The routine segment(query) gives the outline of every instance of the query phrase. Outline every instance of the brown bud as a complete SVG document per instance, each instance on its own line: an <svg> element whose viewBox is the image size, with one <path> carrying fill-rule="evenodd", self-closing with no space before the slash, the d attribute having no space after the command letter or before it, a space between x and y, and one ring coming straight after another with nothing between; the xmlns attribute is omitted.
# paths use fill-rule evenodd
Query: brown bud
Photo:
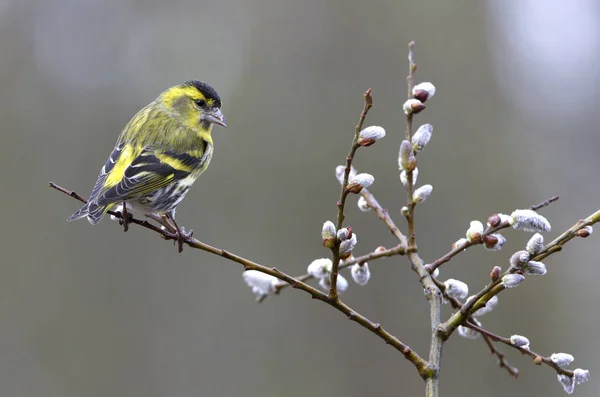
<svg viewBox="0 0 600 397"><path fill-rule="evenodd" d="M424 102L428 99L429 95L428 91L424 90L415 90L413 95L415 99L417 99L422 102Z"/></svg>
<svg viewBox="0 0 600 397"><path fill-rule="evenodd" d="M488 218L488 222L490 226L495 227L501 224L501 219L499 215L498 214L494 214Z"/></svg>
<svg viewBox="0 0 600 397"><path fill-rule="evenodd" d="M418 114L419 113L427 107L425 105L421 103L422 104L415 104L411 106L413 115L414 114Z"/></svg>
<svg viewBox="0 0 600 397"><path fill-rule="evenodd" d="M494 266L491 272L490 273L490 278L493 282L497 281L500 277L501 273L501 269L500 266Z"/></svg>
<svg viewBox="0 0 600 397"><path fill-rule="evenodd" d="M592 233L593 232L593 228L591 226L587 226L581 229L576 232L577 236L582 237L580 238L585 238L589 237Z"/></svg>
<svg viewBox="0 0 600 397"><path fill-rule="evenodd" d="M490 249L491 248L495 247L499 240L498 239L495 235L491 234L489 234L484 237L484 241L486 248Z"/></svg>
<svg viewBox="0 0 600 397"><path fill-rule="evenodd" d="M534 359L534 363L537 365L541 365L543 362L543 360L541 356L537 355Z"/></svg>
<svg viewBox="0 0 600 397"><path fill-rule="evenodd" d="M373 145L376 141L375 139L371 138L363 138L358 141L358 144L364 147L367 147Z"/></svg>
<svg viewBox="0 0 600 397"><path fill-rule="evenodd" d="M387 250L386 249L384 246L378 246L375 250L376 253L380 253Z"/></svg>

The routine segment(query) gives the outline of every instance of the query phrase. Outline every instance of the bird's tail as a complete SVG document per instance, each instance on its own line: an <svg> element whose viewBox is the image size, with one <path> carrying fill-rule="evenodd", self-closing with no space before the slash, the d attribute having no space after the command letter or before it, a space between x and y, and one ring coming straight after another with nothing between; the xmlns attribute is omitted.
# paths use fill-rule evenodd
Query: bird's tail
<svg viewBox="0 0 600 397"><path fill-rule="evenodd" d="M109 206L99 205L94 202L87 202L83 207L73 214L67 218L67 221L71 221L87 217L88 221L93 225L97 225L109 209Z"/></svg>

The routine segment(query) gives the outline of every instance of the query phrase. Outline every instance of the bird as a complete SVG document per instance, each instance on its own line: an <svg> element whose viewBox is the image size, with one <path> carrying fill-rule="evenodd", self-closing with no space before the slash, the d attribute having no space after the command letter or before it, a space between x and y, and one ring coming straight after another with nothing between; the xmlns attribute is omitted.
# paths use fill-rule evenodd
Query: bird
<svg viewBox="0 0 600 397"><path fill-rule="evenodd" d="M222 103L216 90L207 83L196 80L189 80L165 90L153 101L138 112L126 125L120 134L112 152L101 169L88 201L84 206L69 217L68 221L85 218L93 225L98 224L109 210L119 209L126 229L132 212L148 216L162 223L163 227L177 234L180 253L182 249L185 230L175 223L175 211L199 176L208 168L214 151L211 133L214 125L228 127L221 109Z"/></svg>

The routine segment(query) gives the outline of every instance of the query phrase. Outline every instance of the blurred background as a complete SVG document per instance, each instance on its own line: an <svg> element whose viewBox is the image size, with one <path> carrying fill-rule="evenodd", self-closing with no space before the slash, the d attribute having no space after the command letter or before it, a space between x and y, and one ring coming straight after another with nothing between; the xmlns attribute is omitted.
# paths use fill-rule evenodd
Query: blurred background
<svg viewBox="0 0 600 397"><path fill-rule="evenodd" d="M203 241L298 276L312 260L329 254L319 242L322 222L335 217L339 188L333 170L346 156L366 88L372 87L375 105L366 122L387 128L386 140L359 152L355 167L376 177L372 192L404 229L399 211L405 196L397 172L397 149L403 135L407 42L416 40L417 81L433 81L438 91L416 122L434 124L433 140L419 158L420 184L432 183L434 194L418 210L418 239L422 257L428 262L446 253L474 219L485 221L490 214L524 208L558 194L562 199L541 212L553 223L547 241L600 207L598 176L600 5L595 0L557 1L332 1L230 0L210 1L0 0L0 115L2 134L3 223L0 292L0 396L419 396L424 385L411 365L378 338L302 292L290 290L257 305L236 264L191 248L178 255L174 246L135 226L126 234L109 218L94 228L84 221L66 224L65 219L81 204L47 187L49 180L87 196L123 125L165 88L191 78L206 80L220 92L229 128L214 130L216 152L211 166L179 208L178 219ZM598 235L575 241L547 260L548 273L500 296L498 309L483 318L484 326L506 337L516 333L530 337L533 349L547 355L559 351L575 354L575 366L590 369L593 380L576 388L579 395L597 395L599 313ZM453 337L444 349L441 385L444 396L564 396L554 371L503 347L509 361L521 369L520 379L511 379L482 342ZM405 257L372 262L372 279L365 288L352 283L342 299L426 356L429 342L428 305ZM457 278L468 283L474 293L486 284L493 265L506 266L509 255L527 242L529 234L507 230L508 247L497 253L473 248L442 268L441 279ZM351 198L347 218L359 237L357 255L395 242L373 213L360 213Z"/></svg>

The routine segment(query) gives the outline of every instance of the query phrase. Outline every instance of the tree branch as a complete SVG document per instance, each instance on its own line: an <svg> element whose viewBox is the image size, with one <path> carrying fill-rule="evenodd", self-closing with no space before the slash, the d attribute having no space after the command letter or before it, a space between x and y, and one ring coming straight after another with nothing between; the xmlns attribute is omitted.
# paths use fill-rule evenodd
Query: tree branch
<svg viewBox="0 0 600 397"><path fill-rule="evenodd" d="M323 302L343 313L350 319L378 336L401 353L405 358L413 364L422 377L430 370L428 362L417 354L414 350L384 329L379 323L375 323L359 313L338 299L332 299L326 294L300 280L288 275L274 267L272 268L256 263L228 251L208 245L186 234L183 242L192 248L199 249L224 258L242 265L245 270L255 270L272 276L298 289L310 294L312 298ZM157 233L166 240L177 240L177 234L158 227L147 221L143 221L130 216L130 223L137 225ZM50 181L49 186L83 203L88 200L71 190L67 190ZM121 219L121 212L108 211L109 214Z"/></svg>
<svg viewBox="0 0 600 397"><path fill-rule="evenodd" d="M344 210L346 199L349 193L347 189L350 173L352 169L352 164L356 151L360 146L358 142L361 129L368 112L373 105L370 87L364 94L364 103L359 120L355 128L355 132L350 151L346 158L346 166L344 171L343 182L341 188L340 198L337 204L338 208L336 230L341 230L343 223L345 217ZM333 261L330 279L330 284L329 297L334 300L338 298L337 284L338 270L340 262L340 241L336 238L335 246L332 248L333 254Z"/></svg>

